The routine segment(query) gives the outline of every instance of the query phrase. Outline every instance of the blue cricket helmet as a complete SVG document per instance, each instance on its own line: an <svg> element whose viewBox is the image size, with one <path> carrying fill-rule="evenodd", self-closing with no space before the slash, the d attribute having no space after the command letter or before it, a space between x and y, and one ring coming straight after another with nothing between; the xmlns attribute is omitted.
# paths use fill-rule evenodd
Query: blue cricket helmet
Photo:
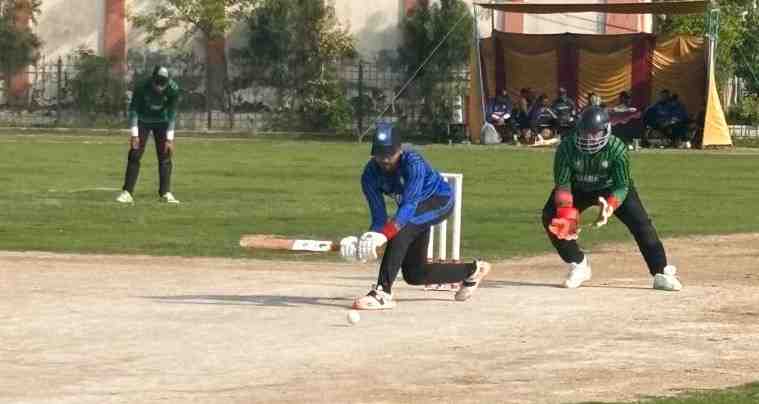
<svg viewBox="0 0 759 404"><path fill-rule="evenodd" d="M372 156L384 156L393 154L399 150L401 146L400 134L394 130L392 123L386 122L377 122L377 129L373 139L371 153Z"/></svg>

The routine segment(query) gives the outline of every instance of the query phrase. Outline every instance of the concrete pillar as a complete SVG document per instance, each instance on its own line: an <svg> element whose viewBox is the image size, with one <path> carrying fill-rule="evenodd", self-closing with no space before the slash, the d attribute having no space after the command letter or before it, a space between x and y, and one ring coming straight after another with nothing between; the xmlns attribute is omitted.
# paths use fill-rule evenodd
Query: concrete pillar
<svg viewBox="0 0 759 404"><path fill-rule="evenodd" d="M501 24L500 29L505 32L518 33L524 33L524 13L498 12L500 15ZM524 0L515 0L511 3L524 3Z"/></svg>
<svg viewBox="0 0 759 404"><path fill-rule="evenodd" d="M16 71L10 73L10 77L8 81L8 103L12 105L26 105L28 91L30 87L29 77L27 73L28 66L22 66ZM29 26L31 19L31 10L28 5L22 4L15 11L15 26L20 29L30 30Z"/></svg>
<svg viewBox="0 0 759 404"><path fill-rule="evenodd" d="M104 47L103 45L104 56L114 63L113 67L114 71L122 73L126 71L126 13L125 0L105 0Z"/></svg>
<svg viewBox="0 0 759 404"><path fill-rule="evenodd" d="M606 15L606 25L605 33L610 34L622 34L635 33L643 31L642 22L642 17L638 14L615 14L611 13ZM607 3L635 3L640 2L639 0L607 0Z"/></svg>
<svg viewBox="0 0 759 404"><path fill-rule="evenodd" d="M404 9L406 17L407 16L412 15L415 8L419 7L425 7L429 6L429 0L403 0L404 4Z"/></svg>

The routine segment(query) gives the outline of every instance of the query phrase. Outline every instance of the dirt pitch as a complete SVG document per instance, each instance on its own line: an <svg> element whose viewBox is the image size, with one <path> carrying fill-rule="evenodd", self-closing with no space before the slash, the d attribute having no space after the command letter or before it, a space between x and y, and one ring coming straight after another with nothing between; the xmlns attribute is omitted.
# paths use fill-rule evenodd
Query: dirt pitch
<svg viewBox="0 0 759 404"><path fill-rule="evenodd" d="M492 275L469 303L454 302L448 292L427 292L400 282L395 290L399 306L390 312L364 313L356 326L346 324L346 308L354 295L363 294L375 277L374 266L245 260L130 256L93 256L0 252L0 403L356 403L427 402L486 403L562 403L589 400L626 400L648 395L670 395L682 390L731 386L759 379L759 234L666 240L671 260L680 267L685 290L675 293L654 291L641 259L631 243L593 250L594 279L585 287L573 291L557 288L565 269L554 254L498 263Z"/></svg>

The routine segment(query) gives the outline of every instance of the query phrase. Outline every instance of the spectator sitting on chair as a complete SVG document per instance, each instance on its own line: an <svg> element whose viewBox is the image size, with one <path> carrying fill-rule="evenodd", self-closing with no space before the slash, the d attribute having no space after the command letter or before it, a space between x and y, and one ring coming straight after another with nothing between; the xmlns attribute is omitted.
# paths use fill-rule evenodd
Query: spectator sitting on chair
<svg viewBox="0 0 759 404"><path fill-rule="evenodd" d="M670 119L669 103L671 95L668 89L662 89L659 94L659 98L657 102L646 109L643 115L643 120L645 127L642 137L641 145L645 148L650 146L649 138L650 134L654 129L666 135L667 124Z"/></svg>
<svg viewBox="0 0 759 404"><path fill-rule="evenodd" d="M520 91L520 98L513 112L514 117L520 133L520 137L526 142L530 134L530 122L529 115L533 105L531 91L529 88L522 88ZM513 140L518 144L518 138Z"/></svg>
<svg viewBox="0 0 759 404"><path fill-rule="evenodd" d="M671 140L672 147L678 147L680 142L686 138L688 121L688 116L683 105L679 101L679 97L671 95L670 90L664 89L659 93L659 101L647 109L643 117L644 123L647 129L643 133L642 146L647 147L650 143L648 138L651 132L655 130L661 133L663 137Z"/></svg>
<svg viewBox="0 0 759 404"><path fill-rule="evenodd" d="M671 136L672 146L676 148L680 146L682 142L686 142L686 145L690 140L688 137L688 129L690 121L687 111L683 103L679 101L679 96L675 92L670 98L668 105L670 113L672 117L671 122L670 134Z"/></svg>
<svg viewBox="0 0 759 404"><path fill-rule="evenodd" d="M555 124L558 117L549 104L548 96L546 94L542 94L538 99L530 114L530 124L534 137L530 143L542 143L545 137L550 137L551 131Z"/></svg>
<svg viewBox="0 0 759 404"><path fill-rule="evenodd" d="M566 89L561 86L558 91L558 96L551 106L551 108L557 116L555 128L556 133L560 134L564 131L570 130L574 128L575 117L577 112L575 103L568 97Z"/></svg>
<svg viewBox="0 0 759 404"><path fill-rule="evenodd" d="M601 99L597 94L593 92L589 92L586 99L587 101L586 105L583 107L582 111L592 106L600 107L605 107L602 103Z"/></svg>
<svg viewBox="0 0 759 404"><path fill-rule="evenodd" d="M618 104L611 109L611 112L619 113L626 112L636 112L637 110L632 104L632 98L627 91L623 91L619 93Z"/></svg>
<svg viewBox="0 0 759 404"><path fill-rule="evenodd" d="M487 121L497 128L502 137L508 134L516 132L513 122L512 115L513 104L506 90L504 88L499 95L490 103L487 113Z"/></svg>

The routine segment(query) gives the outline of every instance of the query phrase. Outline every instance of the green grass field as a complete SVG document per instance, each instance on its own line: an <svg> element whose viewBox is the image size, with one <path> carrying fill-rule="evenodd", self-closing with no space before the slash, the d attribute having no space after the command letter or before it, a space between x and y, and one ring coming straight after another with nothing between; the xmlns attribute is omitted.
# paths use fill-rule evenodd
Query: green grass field
<svg viewBox="0 0 759 404"><path fill-rule="evenodd" d="M282 139L179 138L175 161L174 192L183 203L176 207L157 202L157 171L153 144L147 149L133 207L114 202L122 183L127 149L126 136L1 135L3 157L0 161L0 250L33 250L96 253L239 257L253 256L236 246L241 233L267 233L313 238L337 239L348 234L360 234L368 225L368 213L359 185L360 172L368 157L368 144ZM464 173L463 255L494 260L551 251L539 221L540 212L552 186L551 167L554 151L508 147L426 145L417 147L434 166L442 171ZM759 216L749 210L755 201L759 150L742 149L727 151L645 151L633 153L633 172L640 194L662 237L758 231ZM676 398L645 401L656 404L759 403L759 383L722 391L690 393ZM583 233L584 247L609 241L632 240L616 220L604 230ZM285 255L297 259L322 259L322 255ZM281 257L285 254L259 253L258 258ZM584 219L591 220L596 212L588 212Z"/></svg>
<svg viewBox="0 0 759 404"><path fill-rule="evenodd" d="M333 239L362 232L368 225L368 211L360 190L359 177L368 154L368 144L267 139L222 139L180 138L174 167L173 192L184 203L174 207L157 202L157 171L153 144L148 145L136 191L137 204L128 207L113 202L122 184L127 149L125 136L1 135L0 142L4 157L0 163L0 249L169 255L250 256L236 245L241 233L269 233L301 237ZM432 165L442 171L464 172L463 256L496 259L549 251L550 247L539 223L540 212L552 186L551 169L553 151L506 147L428 145L418 147ZM755 198L757 152L749 150L713 152L679 151L633 152L633 174L644 203L663 237L686 235L756 231L759 217L746 211ZM605 241L630 239L623 226L615 222L603 231L588 231L582 236L586 247ZM584 217L590 221L597 212L588 211Z"/></svg>
<svg viewBox="0 0 759 404"><path fill-rule="evenodd" d="M752 383L747 385L719 391L711 391L689 392L676 397L666 398L653 398L642 401L637 401L634 403L647 404L750 404L759 403L759 383ZM586 402L580 404L634 404L632 403L617 403L595 402Z"/></svg>

